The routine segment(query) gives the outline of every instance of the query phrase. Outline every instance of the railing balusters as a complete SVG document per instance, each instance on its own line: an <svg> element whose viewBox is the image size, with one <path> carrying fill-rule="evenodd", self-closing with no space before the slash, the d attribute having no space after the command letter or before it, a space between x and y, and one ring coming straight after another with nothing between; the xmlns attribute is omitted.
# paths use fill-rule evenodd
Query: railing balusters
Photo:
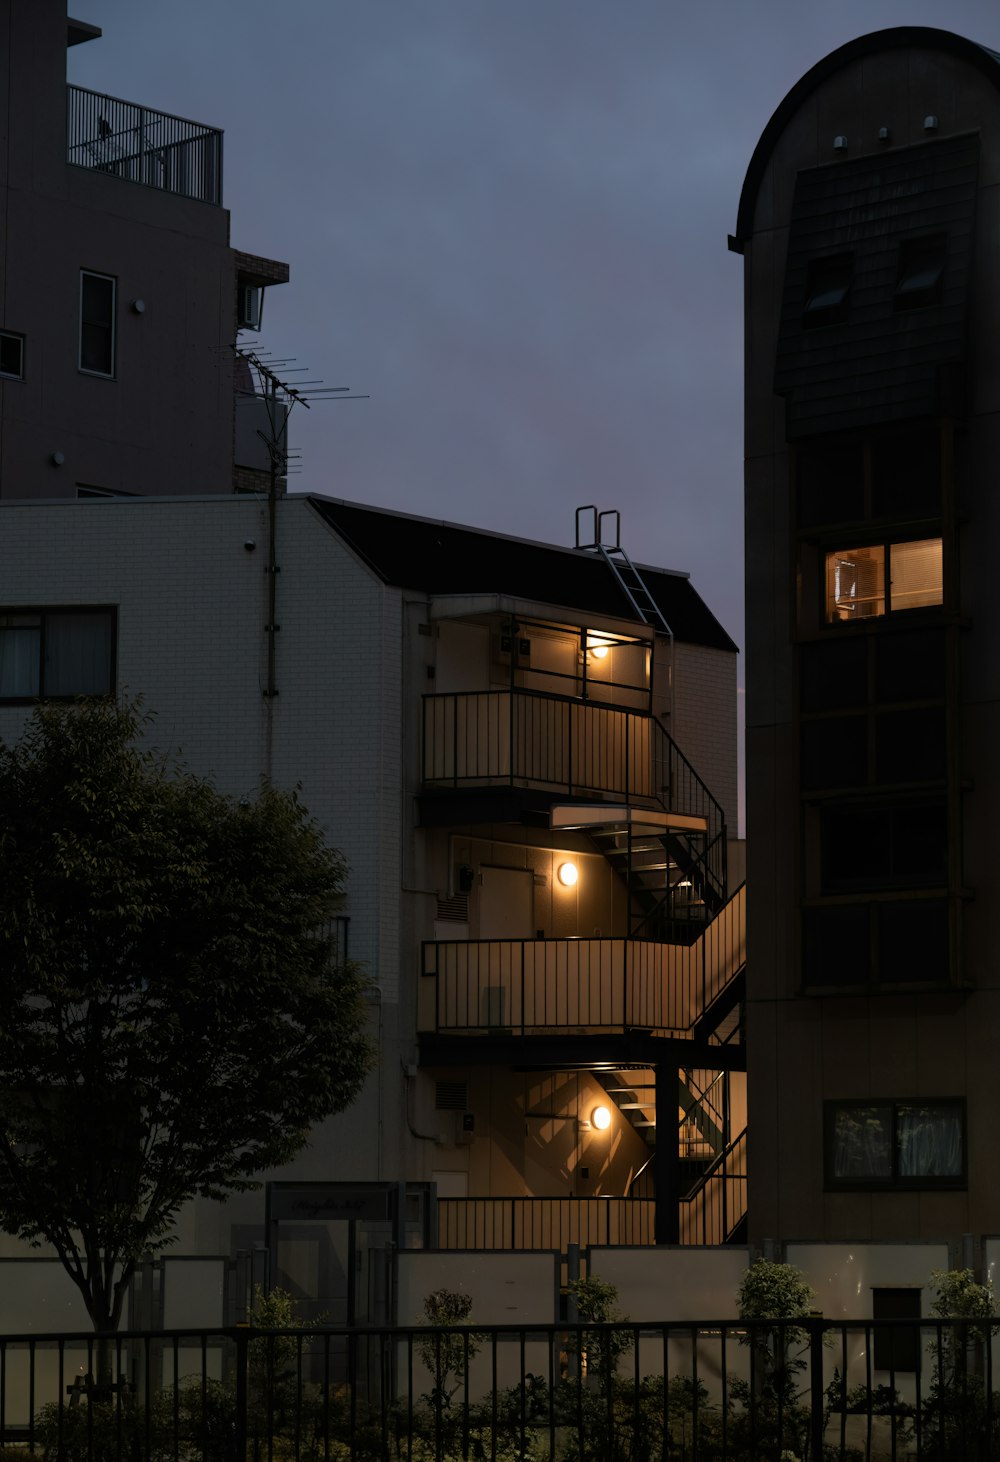
<svg viewBox="0 0 1000 1462"><path fill-rule="evenodd" d="M208 203L221 204L221 131L70 84L67 88L67 159L69 163Z"/></svg>

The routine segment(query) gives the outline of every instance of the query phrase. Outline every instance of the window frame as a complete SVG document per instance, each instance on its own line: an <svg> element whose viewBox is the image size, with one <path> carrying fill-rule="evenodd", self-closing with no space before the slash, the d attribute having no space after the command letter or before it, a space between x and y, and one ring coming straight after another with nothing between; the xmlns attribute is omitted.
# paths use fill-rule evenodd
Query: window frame
<svg viewBox="0 0 1000 1462"><path fill-rule="evenodd" d="M0 605L0 617L8 615L37 615L40 621L38 679L39 690L36 695L0 696L0 707L38 704L44 702L70 702L85 697L106 697L115 695L117 688L117 605L104 604L23 605ZM109 618L109 669L107 688L64 694L47 694L45 688L46 640L48 623L52 618L81 614L107 614ZM4 627L0 626L0 636Z"/></svg>
<svg viewBox="0 0 1000 1462"><path fill-rule="evenodd" d="M944 569L944 538L941 532L914 537L878 537L841 547L820 545L821 562L819 566L820 624L822 630L840 633L850 626L864 625L869 626L894 622L903 614L908 622L911 616L942 613L945 606L946 592ZM860 549L881 549L883 556L883 612L849 618L839 619L831 616L828 587L829 561L833 556L856 551ZM894 550L917 544L935 542L940 544L942 557L941 596L938 602L906 607L894 606L892 592L892 556Z"/></svg>
<svg viewBox="0 0 1000 1462"><path fill-rule="evenodd" d="M905 239L900 242L897 257L896 281L893 296L893 309L895 314L905 314L934 307L941 304L948 259L948 234L939 232ZM914 285L912 281L922 275L931 275L926 284Z"/></svg>
<svg viewBox="0 0 1000 1462"><path fill-rule="evenodd" d="M0 341L7 340L12 340L18 343L20 350L20 369L16 372L11 372L0 369L0 380L21 381L25 380L25 342L26 338L24 334L4 328L0 330Z"/></svg>
<svg viewBox="0 0 1000 1462"><path fill-rule="evenodd" d="M117 349L117 277L95 270L81 267L79 275L78 326L78 372L98 379L113 380L117 377L118 356ZM83 333L85 324L83 306L84 278L98 279L111 285L111 303L109 327L110 337L110 371L98 370L83 364Z"/></svg>
<svg viewBox="0 0 1000 1462"><path fill-rule="evenodd" d="M900 1098L839 1098L823 1100L823 1117L824 1190L830 1192L965 1191L968 1187L968 1153L966 1100L962 1097L935 1096ZM961 1127L961 1168L959 1174L946 1176L900 1174L898 1132L899 1110L911 1106L957 1108ZM889 1177L837 1177L834 1172L836 1118L840 1113L882 1107L890 1111L890 1153L891 1171Z"/></svg>
<svg viewBox="0 0 1000 1462"><path fill-rule="evenodd" d="M806 281L801 314L802 330L809 331L843 323L847 320L855 272L855 256L853 251L841 251L836 253L814 257L807 262ZM821 303L828 297L828 303Z"/></svg>

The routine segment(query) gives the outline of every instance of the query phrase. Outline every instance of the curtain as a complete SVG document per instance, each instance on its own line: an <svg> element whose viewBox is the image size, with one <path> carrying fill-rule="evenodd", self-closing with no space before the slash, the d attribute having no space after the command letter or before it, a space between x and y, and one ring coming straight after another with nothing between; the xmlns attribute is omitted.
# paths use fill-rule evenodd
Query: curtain
<svg viewBox="0 0 1000 1462"><path fill-rule="evenodd" d="M839 1179L883 1179L887 1181L892 1179L891 1142L892 1108L888 1105L880 1106L846 1108L835 1112L833 1135L833 1175Z"/></svg>
<svg viewBox="0 0 1000 1462"><path fill-rule="evenodd" d="M8 699L36 697L39 691L40 636L40 616L0 616L0 698Z"/></svg>
<svg viewBox="0 0 1000 1462"><path fill-rule="evenodd" d="M65 696L108 693L111 688L111 615L109 611L54 613L46 617L45 692L46 696Z"/></svg>
<svg viewBox="0 0 1000 1462"><path fill-rule="evenodd" d="M900 1177L925 1178L960 1177L962 1172L962 1125L960 1109L956 1105L935 1104L902 1106L897 1109L897 1150Z"/></svg>

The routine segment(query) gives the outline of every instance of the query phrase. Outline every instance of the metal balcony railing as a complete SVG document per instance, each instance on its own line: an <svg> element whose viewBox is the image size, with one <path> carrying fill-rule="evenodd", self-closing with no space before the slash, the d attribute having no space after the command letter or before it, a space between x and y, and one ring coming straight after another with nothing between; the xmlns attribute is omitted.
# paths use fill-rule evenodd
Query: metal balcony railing
<svg viewBox="0 0 1000 1462"><path fill-rule="evenodd" d="M508 784L547 788L570 797L604 793L638 805L653 806L659 803L653 781L652 718L645 713L528 689L425 695L424 699L424 784L451 787Z"/></svg>
<svg viewBox="0 0 1000 1462"><path fill-rule="evenodd" d="M424 696L424 786L456 788L506 785L546 789L567 797L611 797L631 806L662 809L699 820L699 832L670 831L663 841L712 913L725 900L727 883L727 833L724 811L670 735L654 717L645 712L536 691L509 689ZM649 927L647 938L663 937L665 930ZM666 906L660 919L674 917Z"/></svg>
<svg viewBox="0 0 1000 1462"><path fill-rule="evenodd" d="M67 86L67 161L74 165L98 171L192 199L219 205L222 200L222 131L204 125L72 85Z"/></svg>
<svg viewBox="0 0 1000 1462"><path fill-rule="evenodd" d="M746 1145L747 1133L745 1128L720 1155L680 1203L680 1243L692 1245L719 1245L728 1241L747 1213L747 1166Z"/></svg>
<svg viewBox="0 0 1000 1462"><path fill-rule="evenodd" d="M696 1024L745 965L745 886L740 887L714 921L693 944L671 944L628 938L456 941L426 941L423 945L421 990L418 999L418 1027L423 1032L441 1034L480 1034L501 1029L522 1035L548 1031L618 1031L640 1029L682 1037L692 1034Z"/></svg>
<svg viewBox="0 0 1000 1462"><path fill-rule="evenodd" d="M522 1196L518 1197L437 1198L438 1248L445 1249L555 1251L565 1256L568 1244L577 1244L582 1250L595 1246L638 1246L654 1244L655 1201L647 1198L604 1197L579 1198Z"/></svg>

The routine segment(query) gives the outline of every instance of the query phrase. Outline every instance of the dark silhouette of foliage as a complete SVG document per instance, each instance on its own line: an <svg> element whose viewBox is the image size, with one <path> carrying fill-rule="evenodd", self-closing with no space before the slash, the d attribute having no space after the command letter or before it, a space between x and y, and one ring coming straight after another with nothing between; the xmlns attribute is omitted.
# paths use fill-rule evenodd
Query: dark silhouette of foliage
<svg viewBox="0 0 1000 1462"><path fill-rule="evenodd" d="M330 929L345 878L345 865L294 795L263 786L255 798L238 802L142 744L144 720L138 705L93 701L37 708L20 742L0 750L0 1227L34 1243L49 1242L81 1292L96 1330L114 1330L136 1262L169 1243L172 1218L186 1201L255 1187L255 1173L287 1161L304 1146L312 1124L351 1103L370 1063L358 969L337 964Z"/></svg>

